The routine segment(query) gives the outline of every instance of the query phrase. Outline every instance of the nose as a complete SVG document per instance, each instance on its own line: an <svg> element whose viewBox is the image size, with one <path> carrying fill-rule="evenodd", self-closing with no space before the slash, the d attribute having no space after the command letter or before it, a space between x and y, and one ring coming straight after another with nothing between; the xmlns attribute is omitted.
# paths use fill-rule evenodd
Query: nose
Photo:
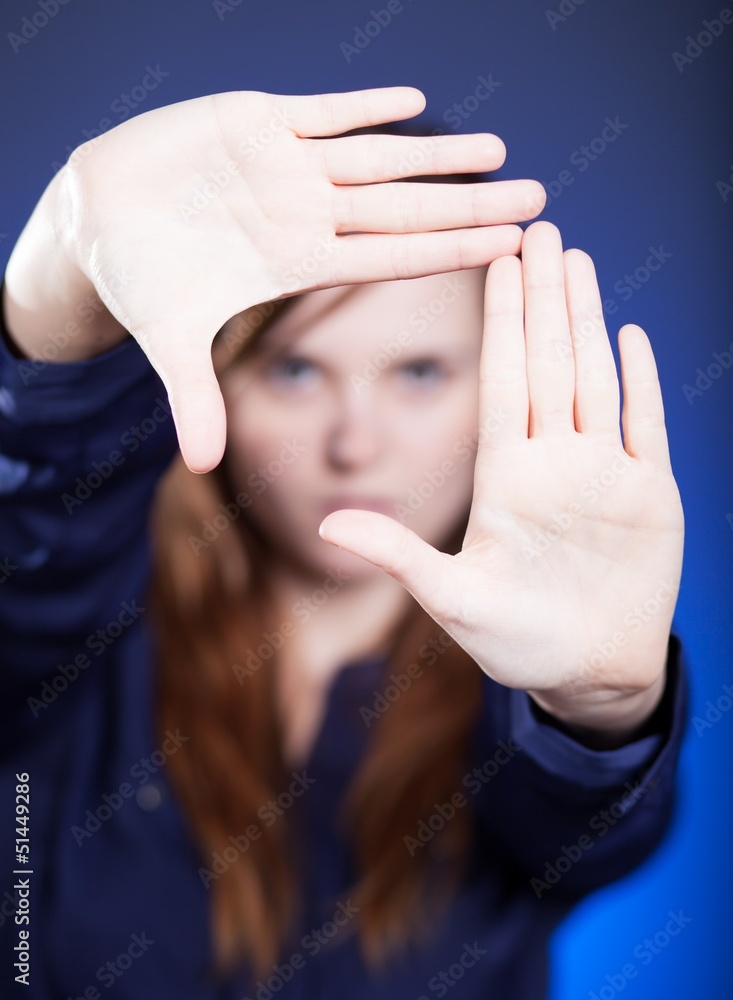
<svg viewBox="0 0 733 1000"><path fill-rule="evenodd" d="M375 403L368 391L357 396L351 389L339 398L335 405L327 440L327 448L328 460L333 467L342 471L357 468L371 464L380 453L383 441L383 431Z"/></svg>

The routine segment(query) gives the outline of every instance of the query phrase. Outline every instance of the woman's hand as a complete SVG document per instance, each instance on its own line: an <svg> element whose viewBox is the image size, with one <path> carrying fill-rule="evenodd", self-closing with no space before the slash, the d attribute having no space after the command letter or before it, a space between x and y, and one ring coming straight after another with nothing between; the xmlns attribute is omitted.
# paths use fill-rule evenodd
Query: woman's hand
<svg viewBox="0 0 733 1000"><path fill-rule="evenodd" d="M528 691L541 706L578 730L601 734L602 746L625 740L649 715L662 695L668 637L681 574L684 525L681 502L670 464L660 387L650 343L640 327L626 326L618 333L624 395L622 440L619 425L619 386L592 260L580 250L563 251L556 227L544 222L532 224L524 235L521 259L506 256L491 263L486 282L485 331L480 370L480 419L473 502L462 551L454 556L438 552L406 527L377 513L337 511L322 522L322 537L369 560L397 579L495 681Z"/></svg>
<svg viewBox="0 0 733 1000"><path fill-rule="evenodd" d="M184 459L193 471L207 471L219 462L225 443L225 410L211 359L212 338L228 319L252 305L307 290L342 284L411 277L475 266L520 250L521 230L513 223L534 217L545 202L541 185L531 180L461 185L383 183L400 177L499 168L506 154L502 141L488 134L418 138L374 135L325 138L363 126L411 117L424 109L422 92L407 86L314 96L285 96L254 92L229 92L187 101L139 115L78 149L56 180L53 227L71 265L90 281L112 316L137 339L167 387ZM11 295L28 300L14 266L8 268L9 316L19 330L24 314ZM39 257L31 246L27 268Z"/></svg>

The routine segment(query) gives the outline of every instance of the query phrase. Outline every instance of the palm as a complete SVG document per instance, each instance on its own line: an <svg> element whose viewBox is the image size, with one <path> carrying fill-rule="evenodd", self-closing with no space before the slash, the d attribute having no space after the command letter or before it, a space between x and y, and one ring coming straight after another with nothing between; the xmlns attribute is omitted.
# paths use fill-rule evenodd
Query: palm
<svg viewBox="0 0 733 1000"><path fill-rule="evenodd" d="M455 556L439 553L402 525L371 513L332 514L324 526L324 537L367 558L397 578L493 679L508 686L539 691L640 688L655 679L644 674L647 664L657 664L666 643L681 572L683 523L679 494L670 468L656 368L648 342L638 328L625 328L620 341L624 386L623 443L618 423L619 389L591 260L577 250L563 254L556 229L538 222L525 235L522 263L507 257L490 265L486 291L486 329L481 361L480 428L471 511L462 550Z"/></svg>
<svg viewBox="0 0 733 1000"><path fill-rule="evenodd" d="M446 575L451 587L472 601L462 612L468 622L485 622L480 632L467 630L455 637L470 650L477 662L491 665L491 675L504 684L529 689L555 688L573 678L573 668L588 661L598 642L628 628L623 619L652 598L661 579L676 589L681 531L679 496L672 476L656 473L648 466L624 455L620 437L616 446L575 433L570 441L562 437L528 439L525 444L493 454L477 471L473 507L463 550L453 558ZM669 618L663 613L652 634L645 636L651 648L668 633ZM517 643L521 636L522 657L517 663ZM588 485L595 479L599 488Z"/></svg>
<svg viewBox="0 0 733 1000"><path fill-rule="evenodd" d="M349 283L410 277L480 265L500 255L517 252L522 232L514 224L539 211L538 185L531 181L451 186L383 183L404 174L400 166L417 147L418 138L381 135L320 138L419 112L423 95L406 87L316 97L284 97L255 92L225 93L172 105L135 118L104 135L68 168L70 243L79 266L95 284L112 314L137 338L168 387L185 459L200 472L217 463L224 443L224 411L210 355L214 335L228 319L249 306L305 290ZM504 160L504 147L498 138L479 136L442 137L425 150L411 174L494 169Z"/></svg>

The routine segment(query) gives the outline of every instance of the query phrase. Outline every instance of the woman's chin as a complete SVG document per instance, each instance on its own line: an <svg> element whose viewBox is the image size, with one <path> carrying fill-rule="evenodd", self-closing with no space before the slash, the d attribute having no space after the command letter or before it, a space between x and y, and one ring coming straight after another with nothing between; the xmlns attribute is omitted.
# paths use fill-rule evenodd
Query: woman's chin
<svg viewBox="0 0 733 1000"><path fill-rule="evenodd" d="M323 576L332 575L337 576L352 583L373 578L378 574L383 573L380 569L359 556L325 542L321 542L326 551L320 550L317 558L313 560L313 564Z"/></svg>

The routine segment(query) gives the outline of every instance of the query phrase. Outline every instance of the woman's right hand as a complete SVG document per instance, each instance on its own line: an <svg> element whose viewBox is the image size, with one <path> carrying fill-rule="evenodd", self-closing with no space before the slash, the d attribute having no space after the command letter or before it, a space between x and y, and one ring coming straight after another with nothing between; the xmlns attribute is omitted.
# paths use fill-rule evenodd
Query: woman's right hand
<svg viewBox="0 0 733 1000"><path fill-rule="evenodd" d="M372 135L325 138L368 125L412 117L424 108L424 95L410 87L398 87L314 96L284 96L248 91L217 94L167 106L139 115L79 148L49 186L49 219L22 235L6 274L8 324L23 347L23 325L32 315L30 287L40 282L39 248L52 230L55 254L52 277L67 267L77 288L91 283L114 320L135 337L167 387L184 461L193 471L206 472L219 462L225 445L225 410L211 358L212 338L228 319L252 305L313 289L351 283L406 278L478 266L520 249L521 228L511 224L534 217L544 205L544 190L536 181L522 180L464 185L382 183L408 176L494 170L505 160L502 140L487 134L423 137ZM34 282L23 281L23 268L35 268ZM97 337L96 352L110 345Z"/></svg>

